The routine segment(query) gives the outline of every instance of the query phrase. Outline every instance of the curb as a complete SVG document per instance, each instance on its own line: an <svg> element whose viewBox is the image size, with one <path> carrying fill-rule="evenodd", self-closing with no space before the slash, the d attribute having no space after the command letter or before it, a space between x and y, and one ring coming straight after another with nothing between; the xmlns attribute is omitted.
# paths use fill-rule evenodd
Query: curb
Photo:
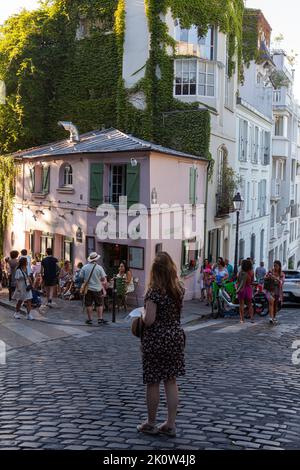
<svg viewBox="0 0 300 470"><path fill-rule="evenodd" d="M52 325L60 325L73 327L96 328L100 328L104 325L87 325L79 321L65 320L61 320L49 319L45 317L43 318L37 318L33 320L36 321ZM199 316L191 319L185 322L183 317L182 326L183 328L188 325L193 325L203 321L208 320L212 318L210 313L205 315L200 313ZM130 326L130 322L124 320L114 323L111 320L107 326L118 327L123 327ZM6 300L0 299L0 306L12 311L15 311L15 305L10 303ZM27 313L25 309L21 307L21 313Z"/></svg>

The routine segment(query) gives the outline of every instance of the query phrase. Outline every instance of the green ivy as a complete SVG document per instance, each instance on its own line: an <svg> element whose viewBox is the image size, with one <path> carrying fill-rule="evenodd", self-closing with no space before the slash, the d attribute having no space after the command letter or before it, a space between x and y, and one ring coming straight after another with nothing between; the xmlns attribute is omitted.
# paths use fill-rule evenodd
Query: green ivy
<svg viewBox="0 0 300 470"><path fill-rule="evenodd" d="M178 18L184 28L196 23L200 35L205 34L211 24L217 26L229 36L229 70L233 73L236 56L241 67L243 0L145 0L151 40L149 58L145 66L145 76L131 91L125 88L122 78L122 67L125 31L125 0L54 0L44 2L33 12L23 12L10 18L1 29L0 48L0 77L7 85L8 97L6 106L0 106L0 151L7 152L48 142L66 135L57 125L57 120L73 120L82 132L97 128L114 126L149 140L209 158L209 111L198 110L199 103L185 104L173 98L174 57L167 52L168 47L173 47L175 55L175 40L169 36L167 26L161 18L170 8L174 18ZM142 112L129 103L130 95L138 91L145 93L146 109ZM76 40L76 31L82 17L89 23L89 34L81 40ZM176 125L177 139L172 134L172 125Z"/></svg>
<svg viewBox="0 0 300 470"><path fill-rule="evenodd" d="M9 223L12 217L13 204L14 190L15 179L17 171L14 161L11 157L4 156L0 156L0 255L3 255L4 236Z"/></svg>
<svg viewBox="0 0 300 470"><path fill-rule="evenodd" d="M258 35L258 15L260 14L260 10L252 9L245 9L243 21L243 58L244 64L248 67L251 61L259 61Z"/></svg>

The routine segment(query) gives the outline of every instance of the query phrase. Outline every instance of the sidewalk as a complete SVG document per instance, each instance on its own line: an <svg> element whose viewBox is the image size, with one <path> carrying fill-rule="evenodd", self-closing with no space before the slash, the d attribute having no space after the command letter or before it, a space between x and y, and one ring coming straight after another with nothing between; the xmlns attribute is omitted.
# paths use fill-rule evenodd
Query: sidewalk
<svg viewBox="0 0 300 470"><path fill-rule="evenodd" d="M50 308L43 305L40 310L33 310L32 312L34 319L39 321L58 325L81 326L85 326L86 314L80 301L71 301L55 298L53 301L54 307ZM205 305L205 303L198 300L192 300L184 303L182 318L182 324L184 325L198 322L200 320L209 318L211 314L211 309ZM128 306L128 311L126 312L122 309L118 312L116 310L116 323L112 324L112 312L104 311L104 318L109 321L112 326L128 326L128 322L126 318L128 314L136 306ZM13 311L15 307L15 301L8 302L8 293L6 289L3 289L0 293L0 305ZM96 312L93 317L96 318Z"/></svg>

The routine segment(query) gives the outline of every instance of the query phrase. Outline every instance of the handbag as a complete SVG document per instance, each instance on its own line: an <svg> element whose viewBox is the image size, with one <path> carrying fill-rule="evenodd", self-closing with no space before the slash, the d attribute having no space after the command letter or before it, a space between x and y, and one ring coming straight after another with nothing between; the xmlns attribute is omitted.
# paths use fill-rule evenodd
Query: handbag
<svg viewBox="0 0 300 470"><path fill-rule="evenodd" d="M31 282L29 279L28 275L26 276L23 270L19 268L22 273L24 280L26 288L27 293L28 292L33 290ZM28 285L27 281L28 279L29 283Z"/></svg>
<svg viewBox="0 0 300 470"><path fill-rule="evenodd" d="M95 263L91 271L87 280L82 285L80 289L80 293L82 296L86 296L88 289L88 285L92 275L96 266L96 264Z"/></svg>
<svg viewBox="0 0 300 470"><path fill-rule="evenodd" d="M138 317L133 320L131 326L131 331L133 335L141 339L142 339L143 334L144 332L145 324L142 317Z"/></svg>

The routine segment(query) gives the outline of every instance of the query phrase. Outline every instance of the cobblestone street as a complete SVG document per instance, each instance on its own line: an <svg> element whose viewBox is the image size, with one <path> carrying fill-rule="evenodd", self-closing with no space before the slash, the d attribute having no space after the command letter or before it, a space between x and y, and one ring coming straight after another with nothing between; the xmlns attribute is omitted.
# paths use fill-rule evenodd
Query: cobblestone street
<svg viewBox="0 0 300 470"><path fill-rule="evenodd" d="M300 338L300 311L295 309L281 311L279 326L269 326L266 319L260 319L254 324L239 325L237 319L223 320L207 320L186 327L187 339L187 376L179 382L181 401L177 423L178 429L177 438L153 437L138 434L135 427L146 415L138 339L131 335L128 325L109 325L96 328L51 325L40 322L14 321L11 312L1 308L0 339L8 344L7 364L0 366L0 388L1 400L0 423L0 449L7 449L207 449L295 449L300 447L300 367L292 364L292 342ZM161 406L158 421L164 420L163 410Z"/></svg>

